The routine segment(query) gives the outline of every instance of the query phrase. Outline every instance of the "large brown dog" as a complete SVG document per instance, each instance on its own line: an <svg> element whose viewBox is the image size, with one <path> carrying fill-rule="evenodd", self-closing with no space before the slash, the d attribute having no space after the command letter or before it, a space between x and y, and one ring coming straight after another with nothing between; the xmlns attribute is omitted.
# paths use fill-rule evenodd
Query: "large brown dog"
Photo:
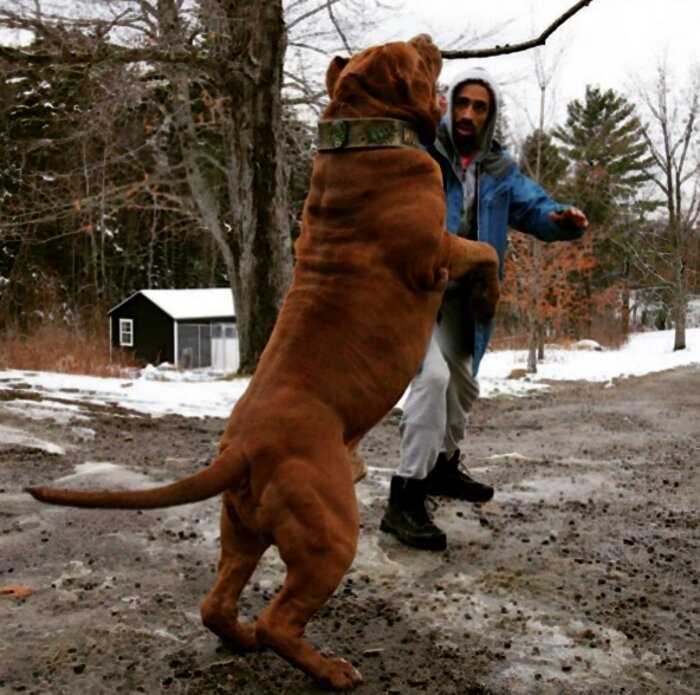
<svg viewBox="0 0 700 695"><path fill-rule="evenodd" d="M305 625L336 589L355 556L359 522L349 452L396 402L419 367L431 334L447 279L471 273L481 316L492 314L498 295L497 256L489 246L461 239L444 231L444 198L439 168L427 154L415 147L357 149L316 155L304 213L303 232L297 243L294 279L270 340L245 395L237 402L222 438L218 457L207 469L172 484L144 491L79 492L39 487L28 490L40 501L74 506L113 508L156 508L195 502L224 492L221 520L221 556L217 582L200 607L204 624L226 642L244 648L269 647L322 684L337 689L351 688L362 680L360 674L345 659L324 657L304 639ZM435 84L441 67L440 53L427 36L371 48L348 60L336 58L328 70L327 85L331 101L324 118L390 117L407 122L426 143L434 138L437 120ZM266 549L275 544L288 571L282 588L253 625L238 621L237 599Z"/></svg>

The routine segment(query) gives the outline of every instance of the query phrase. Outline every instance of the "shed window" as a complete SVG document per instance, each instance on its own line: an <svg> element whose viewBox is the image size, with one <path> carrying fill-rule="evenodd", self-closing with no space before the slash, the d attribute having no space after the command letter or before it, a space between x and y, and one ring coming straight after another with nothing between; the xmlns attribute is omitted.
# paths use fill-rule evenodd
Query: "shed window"
<svg viewBox="0 0 700 695"><path fill-rule="evenodd" d="M133 319L119 319L119 342L121 346L133 347Z"/></svg>

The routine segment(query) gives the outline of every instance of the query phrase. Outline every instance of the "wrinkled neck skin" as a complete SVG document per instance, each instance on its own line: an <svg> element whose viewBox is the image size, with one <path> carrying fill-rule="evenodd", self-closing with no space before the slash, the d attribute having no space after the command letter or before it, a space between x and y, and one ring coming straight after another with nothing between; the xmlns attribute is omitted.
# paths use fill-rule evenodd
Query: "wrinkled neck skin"
<svg viewBox="0 0 700 695"><path fill-rule="evenodd" d="M354 118L391 118L403 121L412 127L418 133L423 144L430 144L434 139L438 122L437 118L426 117L426 113L422 109L413 108L398 104L389 104L368 96L360 106L356 106L353 98L346 101L333 101L326 109L323 115L323 119Z"/></svg>

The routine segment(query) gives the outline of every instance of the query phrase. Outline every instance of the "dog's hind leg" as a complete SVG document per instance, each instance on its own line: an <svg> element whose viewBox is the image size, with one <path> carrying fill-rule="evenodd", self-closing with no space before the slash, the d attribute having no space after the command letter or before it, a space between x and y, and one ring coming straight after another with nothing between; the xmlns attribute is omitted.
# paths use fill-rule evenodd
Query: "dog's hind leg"
<svg viewBox="0 0 700 695"><path fill-rule="evenodd" d="M276 529L275 538L281 556L288 569L283 587L256 622L256 633L260 643L271 648L278 654L326 687L339 690L351 689L363 681L360 674L347 660L323 656L303 637L308 622L334 592L355 556L359 525L352 481L348 474L342 499L320 500L313 490L303 489L294 495L285 518Z"/></svg>
<svg viewBox="0 0 700 695"><path fill-rule="evenodd" d="M241 623L238 618L238 599L240 594L256 567L262 555L270 545L242 527L233 510L224 501L221 514L221 555L219 564L217 581L201 605L201 615L203 624L232 648L242 650L252 650L259 647L253 623Z"/></svg>

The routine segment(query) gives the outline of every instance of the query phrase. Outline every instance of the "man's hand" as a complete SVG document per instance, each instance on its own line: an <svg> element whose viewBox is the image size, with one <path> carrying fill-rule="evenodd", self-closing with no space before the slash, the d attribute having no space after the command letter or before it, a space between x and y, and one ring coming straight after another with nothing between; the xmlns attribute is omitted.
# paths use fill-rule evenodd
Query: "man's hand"
<svg viewBox="0 0 700 695"><path fill-rule="evenodd" d="M560 212L552 212L549 216L552 221L561 227L565 228L586 229L588 226L588 221L586 216L580 209L573 207L572 207Z"/></svg>

